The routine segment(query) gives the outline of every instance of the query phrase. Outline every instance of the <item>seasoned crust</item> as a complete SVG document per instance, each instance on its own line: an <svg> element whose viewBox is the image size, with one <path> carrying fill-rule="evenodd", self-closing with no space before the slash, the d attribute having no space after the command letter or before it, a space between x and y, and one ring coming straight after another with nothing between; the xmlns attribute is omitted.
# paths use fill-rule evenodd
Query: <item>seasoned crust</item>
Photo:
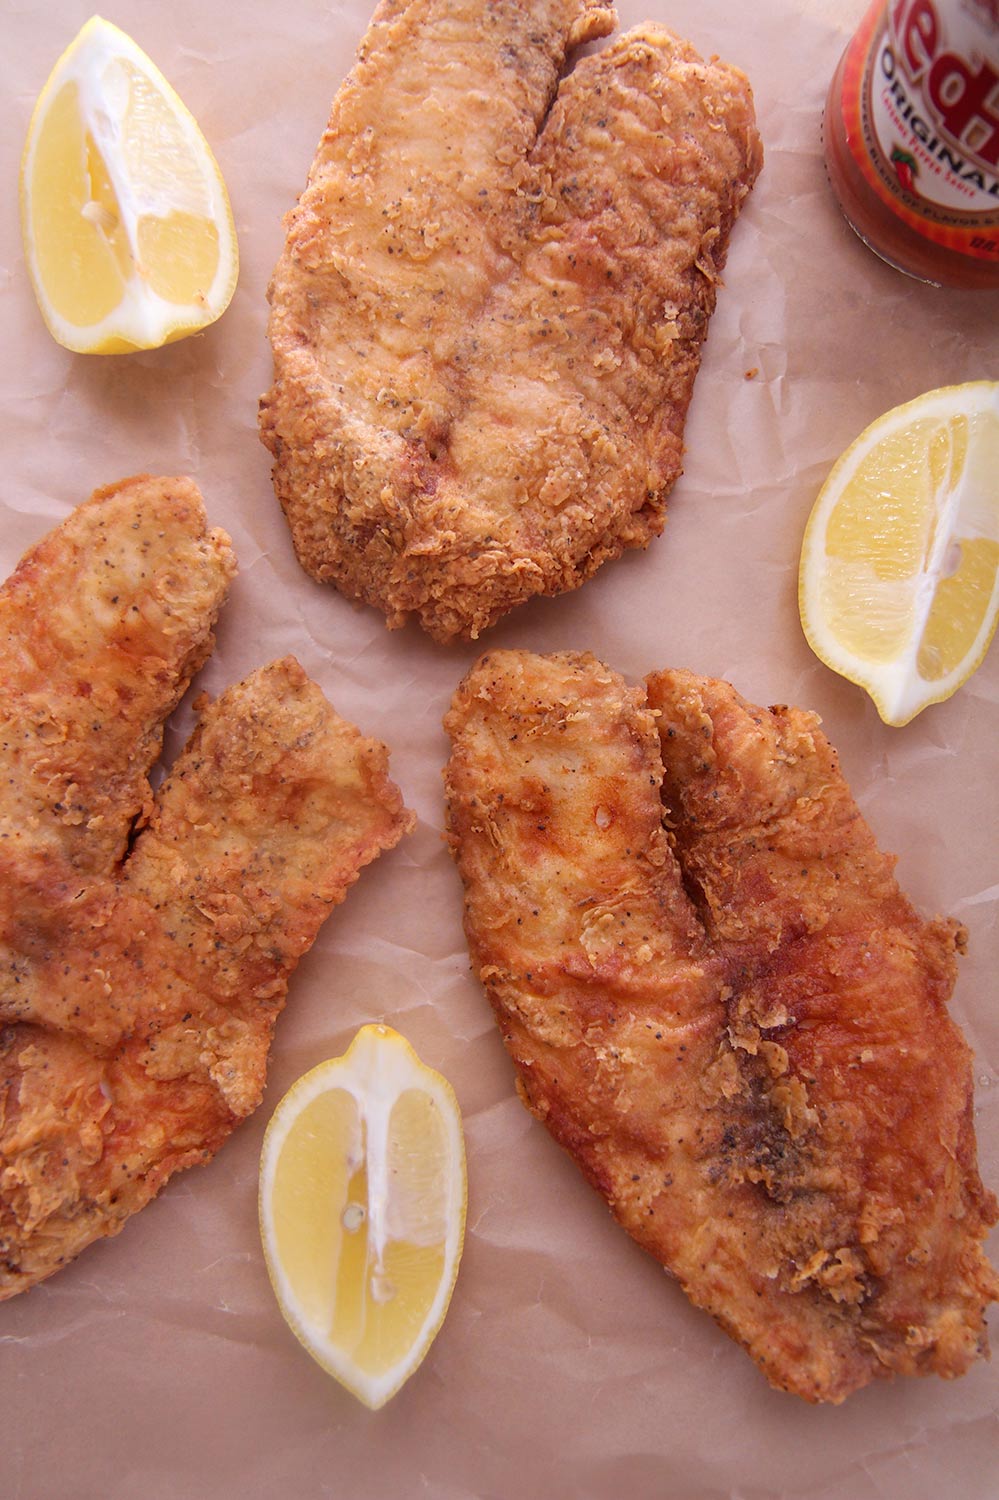
<svg viewBox="0 0 999 1500"><path fill-rule="evenodd" d="M191 481L141 476L99 492L33 549L0 592L0 716L3 724L0 808L0 1300L49 1276L97 1238L117 1233L176 1170L207 1160L260 1100L271 1033L294 969L363 866L397 842L413 823L387 773L387 751L338 716L292 657L262 668L211 703L201 697L199 726L155 796L147 776L161 748L163 723L212 647L212 625L235 567L227 537L207 529L201 497Z"/></svg>
<svg viewBox="0 0 999 1500"><path fill-rule="evenodd" d="M339 94L270 288L274 384L261 403L261 437L274 456L274 481L301 562L312 575L383 611L391 627L414 617L435 639L474 638L521 601L574 588L625 548L645 546L662 528L667 496L681 471L684 423L734 219L762 163L750 88L739 71L710 61L660 26L640 26L557 77L575 38L606 34L612 13L562 0L528 8L419 0L372 26L351 77Z"/></svg>
<svg viewBox="0 0 999 1500"><path fill-rule="evenodd" d="M493 1006L526 1104L568 1151L623 1225L753 1357L773 1384L811 1401L838 1401L873 1380L894 1374L960 1375L986 1349L985 1310L999 1288L981 1244L998 1206L977 1175L970 1052L946 1010L964 937L958 923L920 918L904 896L852 798L814 714L750 706L727 684L682 672L658 673L636 689L588 654L505 651L486 654L459 686L445 722L453 747L446 773L449 839L465 886L465 922L472 961Z"/></svg>

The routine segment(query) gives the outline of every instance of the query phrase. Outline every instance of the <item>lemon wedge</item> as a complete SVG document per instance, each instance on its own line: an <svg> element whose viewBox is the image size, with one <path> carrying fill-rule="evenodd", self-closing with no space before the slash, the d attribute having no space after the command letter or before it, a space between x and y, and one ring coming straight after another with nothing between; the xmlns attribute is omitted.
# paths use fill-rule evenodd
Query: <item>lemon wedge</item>
<svg viewBox="0 0 999 1500"><path fill-rule="evenodd" d="M835 464L819 494L804 532L799 575L799 608L806 639L823 663L868 691L885 723L901 727L928 705L949 698L980 664L995 630L999 603L999 382L979 381L933 390L884 414L861 434Z"/></svg>
<svg viewBox="0 0 999 1500"><path fill-rule="evenodd" d="M259 1215L265 1258L280 1308L292 1331L317 1362L366 1405L376 1410L385 1403L420 1365L445 1316L457 1274L463 1242L467 1194L461 1116L452 1088L440 1075L424 1065L406 1040L386 1025L363 1026L344 1056L322 1063L297 1081L278 1105L265 1133L260 1170Z"/></svg>
<svg viewBox="0 0 999 1500"><path fill-rule="evenodd" d="M100 17L90 19L58 60L38 99L29 126L21 168L21 215L27 265L43 317L57 342L76 352L107 354L154 348L205 328L222 314L232 297L238 274L237 242L229 200L219 168L196 122L161 73L129 36Z"/></svg>

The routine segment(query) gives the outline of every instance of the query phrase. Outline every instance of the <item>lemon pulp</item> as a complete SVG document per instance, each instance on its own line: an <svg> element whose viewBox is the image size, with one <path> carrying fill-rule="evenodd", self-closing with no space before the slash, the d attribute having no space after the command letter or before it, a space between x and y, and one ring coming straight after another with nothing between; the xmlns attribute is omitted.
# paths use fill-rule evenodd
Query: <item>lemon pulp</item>
<svg viewBox="0 0 999 1500"><path fill-rule="evenodd" d="M54 336L72 350L101 353L155 347L206 326L221 314L232 295L238 271L238 255L229 201L216 162L189 112L152 63L126 35L96 16L85 26L55 66L34 110L22 164L22 215L28 263L40 307Z"/></svg>
<svg viewBox="0 0 999 1500"><path fill-rule="evenodd" d="M835 465L819 495L804 534L798 599L806 638L823 661L869 691L886 723L902 725L928 704L949 696L980 663L995 627L999 601L999 383L975 382L930 393L886 414L865 431Z"/></svg>
<svg viewBox="0 0 999 1500"><path fill-rule="evenodd" d="M284 1097L268 1128L261 1164L261 1229L268 1265L283 1314L312 1356L369 1405L380 1406L418 1366L444 1316L456 1276L464 1224L465 1187L464 1160L457 1103L445 1081L422 1064L407 1043L388 1027L365 1027L345 1055L311 1071Z"/></svg>

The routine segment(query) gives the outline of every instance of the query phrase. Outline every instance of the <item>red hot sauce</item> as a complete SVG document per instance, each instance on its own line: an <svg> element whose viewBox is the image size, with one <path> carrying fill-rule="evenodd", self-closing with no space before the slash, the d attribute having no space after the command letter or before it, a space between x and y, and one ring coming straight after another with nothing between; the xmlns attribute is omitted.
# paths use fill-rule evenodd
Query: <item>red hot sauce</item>
<svg viewBox="0 0 999 1500"><path fill-rule="evenodd" d="M873 251L900 270L931 283L963 288L999 289L999 0L876 0L841 58L828 95L824 128L826 161L831 183L847 219Z"/></svg>

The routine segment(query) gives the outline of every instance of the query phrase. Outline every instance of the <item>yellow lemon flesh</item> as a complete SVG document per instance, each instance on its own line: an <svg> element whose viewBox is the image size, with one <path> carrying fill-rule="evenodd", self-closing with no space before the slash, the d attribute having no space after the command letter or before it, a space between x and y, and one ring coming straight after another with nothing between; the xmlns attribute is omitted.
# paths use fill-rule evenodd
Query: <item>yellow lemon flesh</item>
<svg viewBox="0 0 999 1500"><path fill-rule="evenodd" d="M901 727L928 705L949 698L980 664L994 632L999 611L999 382L979 381L932 391L883 415L860 436L835 464L818 496L804 533L799 576L799 610L808 643L825 664L868 691L885 723Z"/></svg>
<svg viewBox="0 0 999 1500"><path fill-rule="evenodd" d="M115 353L154 348L204 328L220 316L232 297L238 274L238 250L230 205L219 168L193 117L153 63L125 33L97 16L89 20L56 64L39 97L31 119L21 166L21 217L27 264L42 314L56 341L75 352Z"/></svg>
<svg viewBox="0 0 999 1500"><path fill-rule="evenodd" d="M261 1157L259 1211L265 1258L281 1311L293 1332L316 1361L370 1408L381 1407L419 1366L445 1316L457 1274L463 1242L467 1192L461 1116L454 1093L442 1077L422 1063L407 1041L386 1025L362 1027L344 1056L323 1063L301 1078L281 1100L267 1128Z"/></svg>

